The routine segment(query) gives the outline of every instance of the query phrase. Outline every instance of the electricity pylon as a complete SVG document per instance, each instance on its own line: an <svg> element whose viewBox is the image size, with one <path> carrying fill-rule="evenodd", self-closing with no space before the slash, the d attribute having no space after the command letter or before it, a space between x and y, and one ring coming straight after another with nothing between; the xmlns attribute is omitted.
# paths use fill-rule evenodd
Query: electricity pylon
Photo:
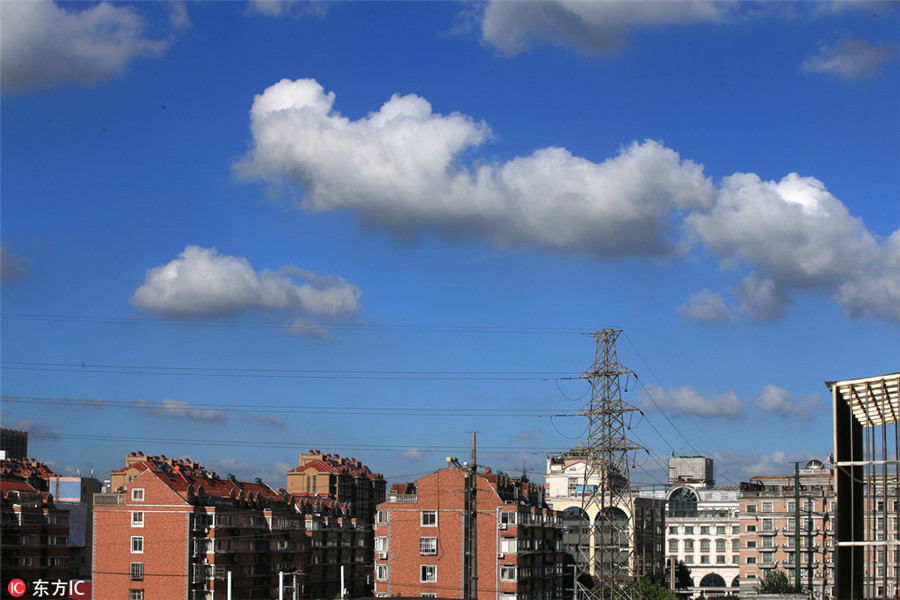
<svg viewBox="0 0 900 600"><path fill-rule="evenodd" d="M606 329L588 334L596 341L595 362L581 377L590 383L592 397L579 414L586 416L589 422L586 444L583 448L585 461L584 484L582 488L582 517L588 520L581 528L576 565L576 600L608 600L631 599L630 591L624 589L624 584L631 579L631 554L634 546L633 529L629 525L633 511L633 498L630 484L629 453L645 449L628 440L626 420L630 413L637 410L622 400L620 379L634 373L618 363L615 343L621 329ZM594 522L590 522L590 515L596 515Z"/></svg>

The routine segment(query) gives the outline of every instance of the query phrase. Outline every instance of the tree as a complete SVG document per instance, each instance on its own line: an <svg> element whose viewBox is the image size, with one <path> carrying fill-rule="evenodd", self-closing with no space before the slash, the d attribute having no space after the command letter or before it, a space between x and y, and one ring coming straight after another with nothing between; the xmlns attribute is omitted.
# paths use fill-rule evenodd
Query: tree
<svg viewBox="0 0 900 600"><path fill-rule="evenodd" d="M634 595L642 600L677 600L675 595L671 594L668 590L656 584L650 578L643 578L637 582L630 583L626 588L636 592Z"/></svg>
<svg viewBox="0 0 900 600"><path fill-rule="evenodd" d="M791 583L786 573L782 570L775 570L773 569L765 574L765 576L760 580L760 584L756 589L757 593L780 594L800 593L803 590Z"/></svg>
<svg viewBox="0 0 900 600"><path fill-rule="evenodd" d="M691 570L683 561L679 560L676 564L675 569L675 588L680 590L692 588L694 586L694 582L691 576Z"/></svg>

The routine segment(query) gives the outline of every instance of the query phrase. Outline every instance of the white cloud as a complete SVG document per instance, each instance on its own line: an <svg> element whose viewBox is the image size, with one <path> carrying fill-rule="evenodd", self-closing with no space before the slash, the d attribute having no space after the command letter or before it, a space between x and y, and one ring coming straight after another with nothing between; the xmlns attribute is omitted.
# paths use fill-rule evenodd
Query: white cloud
<svg viewBox="0 0 900 600"><path fill-rule="evenodd" d="M282 81L255 98L250 117L255 146L235 170L242 178L266 180L276 185L300 184L305 189L301 207L312 212L352 210L362 221L402 233L427 228L452 236L467 235L485 238L499 245L528 245L601 257L660 255L674 251L678 242L672 223L674 213L711 206L713 190L701 167L656 142L633 143L613 158L599 164L574 156L563 148L549 147L503 163L460 164L461 154L480 145L491 136L487 126L457 112L447 116L433 113L430 103L417 95L394 96L377 111L354 122L331 110L335 97L313 80Z"/></svg>
<svg viewBox="0 0 900 600"><path fill-rule="evenodd" d="M762 181L757 175L739 173L724 179L713 210L693 212L685 218L685 225L710 252L721 259L723 268L731 268L743 262L759 273L746 279L735 290L745 309L761 318L774 318L789 303L792 292L799 291L831 294L849 316L868 316L900 323L900 232L896 232L887 240L880 240L870 233L859 219L851 216L845 206L828 192L824 184L816 179L791 173L779 181Z"/></svg>
<svg viewBox="0 0 900 600"><path fill-rule="evenodd" d="M7 281L25 276L27 273L25 266L28 260L19 256L8 250L5 244L0 244L0 281Z"/></svg>
<svg viewBox="0 0 900 600"><path fill-rule="evenodd" d="M322 17L327 13L326 3L319 1L297 0L250 0L248 3L248 12L273 17L289 16L298 17L309 16Z"/></svg>
<svg viewBox="0 0 900 600"><path fill-rule="evenodd" d="M762 278L754 273L745 278L732 290L741 303L739 309L750 314L754 318L761 321L773 321L783 316L786 307L792 303L790 295L776 286L775 282L770 279Z"/></svg>
<svg viewBox="0 0 900 600"><path fill-rule="evenodd" d="M705 289L690 296L687 303L678 309L681 314L686 318L702 322L725 322L734 321L736 317L725 303L720 294Z"/></svg>
<svg viewBox="0 0 900 600"><path fill-rule="evenodd" d="M216 250L189 246L176 259L163 266L151 269L147 272L145 282L136 290L131 299L134 305L168 316L212 316L233 314L251 308L259 308L305 314L312 317L337 317L351 315L359 311L360 289L337 276L323 277L310 271L291 266L275 271L256 272L245 258L217 254Z"/></svg>
<svg viewBox="0 0 900 600"><path fill-rule="evenodd" d="M873 44L863 39L841 39L833 45L820 44L818 54L807 58L802 65L803 71L832 75L848 81L852 81L873 79L881 73L884 66L887 62L896 59L900 50L900 44L895 43Z"/></svg>
<svg viewBox="0 0 900 600"><path fill-rule="evenodd" d="M219 422L227 420L227 413L218 410L194 407L189 403L172 399L165 399L158 403L141 400L136 403L138 407L143 409L152 414L173 418L186 419L211 422Z"/></svg>
<svg viewBox="0 0 900 600"><path fill-rule="evenodd" d="M813 410L823 406L817 394L811 394L804 396L801 400L796 400L789 391L773 385L767 385L760 396L753 399L752 403L763 412L771 413L784 418L798 418L806 420L813 419Z"/></svg>
<svg viewBox="0 0 900 600"><path fill-rule="evenodd" d="M20 92L35 88L67 83L91 85L120 75L130 62L138 58L159 56L167 47L170 41L150 39L144 36L145 22L134 8L105 2L78 10L72 9L73 3L63 7L50 0L0 1L0 25L2 56L2 87L4 92ZM185 23L185 14L183 7L173 10L173 22Z"/></svg>
<svg viewBox="0 0 900 600"><path fill-rule="evenodd" d="M744 410L742 402L733 391L705 397L696 389L686 386L666 389L654 384L646 384L642 393L643 397L639 403L641 408L647 412L658 410L668 411L672 416L689 415L714 418L739 418L744 416Z"/></svg>
<svg viewBox="0 0 900 600"><path fill-rule="evenodd" d="M423 462L425 458L424 453L419 449L414 447L410 447L401 453L401 458L408 461L413 462Z"/></svg>
<svg viewBox="0 0 900 600"><path fill-rule="evenodd" d="M720 21L728 7L726 3L701 0L670 2L639 2L564 0L525 2L513 2L502 0L494 0L485 7L481 26L484 41L493 45L505 54L517 54L540 44L549 44L570 47L583 54L592 55L610 54L620 49L629 33L642 28Z"/></svg>
<svg viewBox="0 0 900 600"><path fill-rule="evenodd" d="M4 423L4 427L27 432L33 434L49 434L54 431L50 425L42 423L29 419L21 419L14 421Z"/></svg>

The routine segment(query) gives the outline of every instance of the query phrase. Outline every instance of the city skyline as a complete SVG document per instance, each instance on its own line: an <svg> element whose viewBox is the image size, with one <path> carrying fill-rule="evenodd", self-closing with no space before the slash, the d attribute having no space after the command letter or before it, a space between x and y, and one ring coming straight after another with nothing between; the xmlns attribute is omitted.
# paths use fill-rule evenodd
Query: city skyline
<svg viewBox="0 0 900 600"><path fill-rule="evenodd" d="M885 3L354 3L244 2L86 4L43 1L0 4L2 12L2 362L2 426L29 430L30 454L62 473L109 473L129 450L191 458L217 471L281 487L298 454L313 448L357 458L391 481L410 481L441 468L445 455L466 456L472 431L478 431L479 462L513 473L543 474L545 455L576 446L584 439L585 382L577 379L593 362L592 330L619 327L618 361L638 375L625 382L624 398L636 407L631 432L648 451L636 457L632 478L636 484L665 483L665 457L701 454L715 459L719 485L790 471L792 460L826 459L833 448L829 381L896 372L900 346L900 137L897 5Z"/></svg>

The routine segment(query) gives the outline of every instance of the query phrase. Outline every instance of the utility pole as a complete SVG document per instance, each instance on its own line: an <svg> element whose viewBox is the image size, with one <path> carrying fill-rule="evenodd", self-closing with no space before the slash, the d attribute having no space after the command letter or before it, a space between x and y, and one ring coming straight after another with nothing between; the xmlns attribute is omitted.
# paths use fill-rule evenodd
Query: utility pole
<svg viewBox="0 0 900 600"><path fill-rule="evenodd" d="M593 365L580 377L590 382L591 398L579 414L588 418L588 433L584 449L585 469L582 493L582 516L589 521L589 514L597 514L594 525L581 527L576 566L576 600L594 600L627 599L631 597L621 586L631 573L630 566L634 544L634 534L625 515L633 513L633 500L630 482L628 453L644 448L630 441L627 436L626 415L637 409L622 401L620 377L634 374L618 363L615 344L621 329L606 329L588 334L595 340L595 359ZM594 584L590 586L585 583L592 580Z"/></svg>
<svg viewBox="0 0 900 600"><path fill-rule="evenodd" d="M466 519L467 525L465 533L466 548L465 563L467 570L464 587L464 600L477 600L477 584L478 580L477 569L477 439L477 432L472 431L471 462L466 473Z"/></svg>

